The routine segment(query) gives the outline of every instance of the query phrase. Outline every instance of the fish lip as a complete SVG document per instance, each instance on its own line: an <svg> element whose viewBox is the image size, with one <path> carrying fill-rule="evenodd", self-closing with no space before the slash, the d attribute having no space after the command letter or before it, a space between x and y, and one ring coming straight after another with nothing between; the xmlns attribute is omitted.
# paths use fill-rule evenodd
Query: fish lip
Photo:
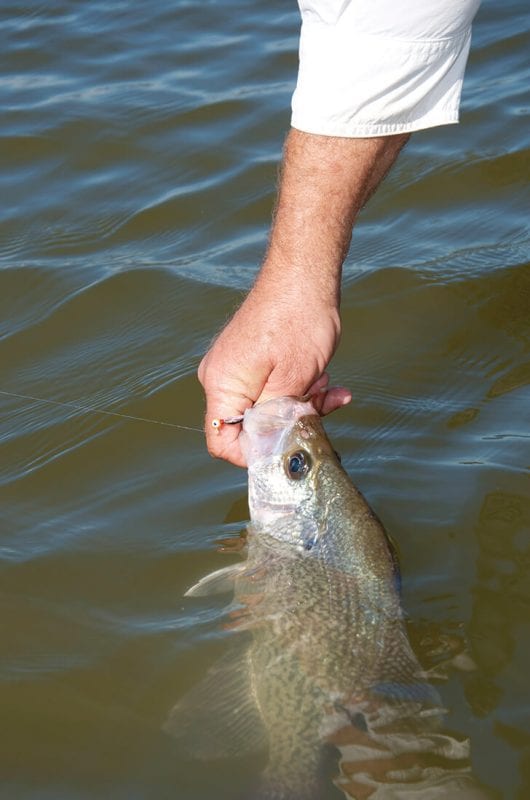
<svg viewBox="0 0 530 800"><path fill-rule="evenodd" d="M253 416L261 415L269 409L269 413L267 416L281 420L285 423L296 420L310 409L313 414L318 414L314 408L310 397L306 396L299 397L295 396L283 395L285 396L274 397L258 403L246 409L243 415L243 428Z"/></svg>
<svg viewBox="0 0 530 800"><path fill-rule="evenodd" d="M264 462L273 457L283 454L285 440L296 423L304 416L318 415L310 400L303 398L284 396L269 399L246 410L244 414L242 432L240 436L241 447L250 469L252 465Z"/></svg>

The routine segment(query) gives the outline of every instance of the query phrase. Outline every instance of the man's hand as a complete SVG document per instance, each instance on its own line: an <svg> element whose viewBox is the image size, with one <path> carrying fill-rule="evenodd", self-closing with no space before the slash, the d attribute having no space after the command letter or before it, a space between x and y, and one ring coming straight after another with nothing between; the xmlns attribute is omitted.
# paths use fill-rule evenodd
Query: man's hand
<svg viewBox="0 0 530 800"><path fill-rule="evenodd" d="M267 256L253 289L227 326L223 329L200 365L199 378L207 395L206 434L210 453L241 466L245 465L238 442L240 425L226 426L218 433L211 425L212 419L239 415L254 403L274 396L299 395L319 390L316 402L319 413L327 413L352 399L346 389L327 389L327 376L325 372L340 337L340 288L342 264L348 250L352 229L357 213L392 165L408 135L354 139L313 135L292 129L287 137L279 197Z"/></svg>
<svg viewBox="0 0 530 800"><path fill-rule="evenodd" d="M240 425L229 425L218 431L211 427L211 419L239 415L255 403L277 396L290 395L300 396L309 391L316 392L315 405L320 413L325 414L350 401L352 397L347 390L340 388L327 389L327 376L325 370L337 346L340 334L340 320L337 308L305 293L301 286L286 288L283 281L280 286L263 288L258 282L234 316L215 341L199 367L199 378L204 388L207 400L206 421L206 437L210 453L240 466L245 465L238 440Z"/></svg>

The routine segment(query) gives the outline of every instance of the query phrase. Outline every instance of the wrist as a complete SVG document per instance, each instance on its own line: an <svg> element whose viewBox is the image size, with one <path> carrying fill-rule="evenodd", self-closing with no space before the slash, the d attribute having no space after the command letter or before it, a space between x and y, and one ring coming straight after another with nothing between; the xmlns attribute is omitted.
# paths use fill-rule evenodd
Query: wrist
<svg viewBox="0 0 530 800"><path fill-rule="evenodd" d="M262 270L240 310L245 318L258 322L264 335L268 331L273 334L279 330L287 331L286 335L311 339L316 334L323 335L334 351L341 334L340 297L340 283L335 291L327 291L316 282L308 278L300 280L291 272L286 276L287 269L277 277L273 271Z"/></svg>
<svg viewBox="0 0 530 800"><path fill-rule="evenodd" d="M302 308L307 311L318 310L322 312L339 313L341 294L342 263L318 262L311 259L304 260L300 254L292 260L275 249L270 249L255 282L252 293L261 299L274 298L282 304L289 304L298 309Z"/></svg>

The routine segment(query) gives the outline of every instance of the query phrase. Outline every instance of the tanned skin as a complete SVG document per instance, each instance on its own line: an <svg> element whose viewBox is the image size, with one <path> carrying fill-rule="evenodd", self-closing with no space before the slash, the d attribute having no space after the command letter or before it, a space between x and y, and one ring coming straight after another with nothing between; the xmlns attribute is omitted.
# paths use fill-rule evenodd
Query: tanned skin
<svg viewBox="0 0 530 800"><path fill-rule="evenodd" d="M391 168L409 135L366 138L348 138L314 135L291 129L285 145L279 192L266 258L251 290L242 304L216 338L200 364L198 374L205 392L207 405L205 427L209 453L239 466L246 466L238 441L241 425L224 425L218 433L211 425L212 419L241 415L251 405L276 396L297 395L321 389L316 404L320 414L326 414L351 401L350 392L343 388L327 389L328 378L325 371L338 345L341 333L340 300L342 266L350 245L353 226L360 210Z"/></svg>

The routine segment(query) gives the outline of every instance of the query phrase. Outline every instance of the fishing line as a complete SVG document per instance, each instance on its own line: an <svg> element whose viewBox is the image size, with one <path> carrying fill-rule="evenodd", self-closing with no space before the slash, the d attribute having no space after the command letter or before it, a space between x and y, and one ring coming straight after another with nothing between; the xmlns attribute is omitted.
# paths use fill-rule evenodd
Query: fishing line
<svg viewBox="0 0 530 800"><path fill-rule="evenodd" d="M96 413L136 421L146 422L179 429L198 432L204 434L203 429L141 417L91 407L68 402L57 401L29 395L0 390L0 394L16 398L30 400L51 405L59 406L73 409L87 413Z"/></svg>

